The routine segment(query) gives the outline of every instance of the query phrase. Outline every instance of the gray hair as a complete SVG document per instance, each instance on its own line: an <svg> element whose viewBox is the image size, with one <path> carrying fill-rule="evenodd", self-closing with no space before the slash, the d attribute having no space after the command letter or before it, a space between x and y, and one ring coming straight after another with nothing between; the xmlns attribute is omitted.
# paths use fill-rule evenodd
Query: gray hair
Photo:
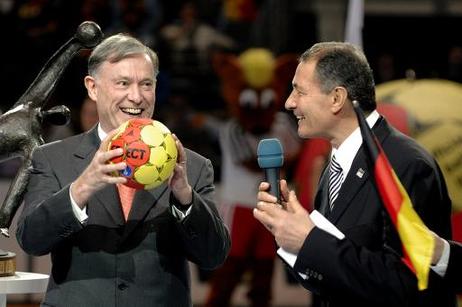
<svg viewBox="0 0 462 307"><path fill-rule="evenodd" d="M135 55L144 54L150 58L153 65L154 77L156 77L159 71L159 63L157 54L150 48L137 39L127 34L116 34L105 39L95 47L90 56L88 62L88 75L95 77L99 68L103 62L107 61L114 63L121 61L121 60Z"/></svg>
<svg viewBox="0 0 462 307"><path fill-rule="evenodd" d="M366 112L372 111L376 108L375 93L375 84L372 71L366 57L361 49L353 44L342 42L322 42L314 45L302 54L299 61L304 62L311 60L316 60L315 76L319 82L322 93L328 93L337 86L342 86L346 88L349 100L357 100L362 110Z"/></svg>

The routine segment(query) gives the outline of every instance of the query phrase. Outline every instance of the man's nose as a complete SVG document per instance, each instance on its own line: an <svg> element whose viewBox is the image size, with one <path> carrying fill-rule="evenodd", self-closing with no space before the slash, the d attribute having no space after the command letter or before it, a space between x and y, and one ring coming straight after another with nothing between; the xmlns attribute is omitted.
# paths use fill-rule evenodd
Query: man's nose
<svg viewBox="0 0 462 307"><path fill-rule="evenodd" d="M286 110L290 110L295 108L295 103L293 98L292 97L292 92L287 98L284 105Z"/></svg>
<svg viewBox="0 0 462 307"><path fill-rule="evenodd" d="M134 103L138 104L142 101L141 96L141 91L138 85L132 85L129 90L128 97L129 100Z"/></svg>

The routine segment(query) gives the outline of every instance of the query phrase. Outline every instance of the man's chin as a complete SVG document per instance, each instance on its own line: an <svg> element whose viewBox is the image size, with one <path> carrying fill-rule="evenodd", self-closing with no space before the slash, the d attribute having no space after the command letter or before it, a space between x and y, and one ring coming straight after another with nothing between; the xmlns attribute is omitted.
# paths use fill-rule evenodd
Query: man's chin
<svg viewBox="0 0 462 307"><path fill-rule="evenodd" d="M303 131L299 129L298 132L298 136L303 139L315 138L316 136L313 135L313 133L310 133L306 131Z"/></svg>

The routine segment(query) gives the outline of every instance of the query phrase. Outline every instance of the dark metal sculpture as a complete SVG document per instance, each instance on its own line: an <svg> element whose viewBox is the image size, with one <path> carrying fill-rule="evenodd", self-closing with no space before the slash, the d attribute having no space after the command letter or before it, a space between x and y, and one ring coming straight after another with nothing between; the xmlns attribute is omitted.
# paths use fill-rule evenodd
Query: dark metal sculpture
<svg viewBox="0 0 462 307"><path fill-rule="evenodd" d="M79 26L75 35L58 50L47 62L31 85L10 110L0 116L0 162L17 157L22 157L22 164L8 191L5 199L0 208L0 233L9 238L9 228L13 218L21 204L29 177L28 170L31 166L31 159L34 149L43 143L41 124L45 121L60 125L66 124L70 118L70 110L64 105L54 107L48 110L42 110L51 95L64 71L76 53L82 49L95 47L102 39L103 35L100 28L96 23L86 21Z"/></svg>

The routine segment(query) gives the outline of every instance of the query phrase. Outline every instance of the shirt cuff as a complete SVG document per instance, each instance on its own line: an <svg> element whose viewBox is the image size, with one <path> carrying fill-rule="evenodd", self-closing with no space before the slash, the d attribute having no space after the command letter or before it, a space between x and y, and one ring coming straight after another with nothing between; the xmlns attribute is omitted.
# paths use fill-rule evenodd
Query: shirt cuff
<svg viewBox="0 0 462 307"><path fill-rule="evenodd" d="M442 254L438 262L433 266L431 266L431 269L436 273L442 277L444 277L445 276L448 264L450 252L450 247L449 243L445 240L443 240L444 247L443 248Z"/></svg>
<svg viewBox="0 0 462 307"><path fill-rule="evenodd" d="M75 216L80 222L82 224L84 224L88 218L88 216L86 212L86 206L82 209L78 206L72 196L71 189L72 185L71 183L69 190L69 194L72 206L72 209Z"/></svg>
<svg viewBox="0 0 462 307"><path fill-rule="evenodd" d="M191 211L192 205L190 205L188 209L184 212L179 209L174 205L171 206L172 210L172 214L180 221L182 221L185 217L189 215Z"/></svg>
<svg viewBox="0 0 462 307"><path fill-rule="evenodd" d="M181 204L175 197L172 192L170 195L170 199L169 201L171 205L171 211L173 215L178 219L176 220L182 221L185 217L189 215L191 211L193 200L194 202L194 194L192 195L192 199L190 204L186 205Z"/></svg>

